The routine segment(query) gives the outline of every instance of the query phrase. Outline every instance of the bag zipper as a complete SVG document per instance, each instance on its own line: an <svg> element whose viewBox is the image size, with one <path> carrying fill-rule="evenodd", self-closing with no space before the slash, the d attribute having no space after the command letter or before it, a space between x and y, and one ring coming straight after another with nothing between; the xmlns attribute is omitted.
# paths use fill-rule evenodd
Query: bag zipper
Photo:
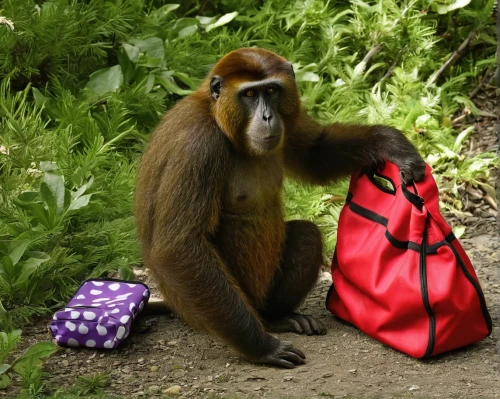
<svg viewBox="0 0 500 399"><path fill-rule="evenodd" d="M427 348L422 358L430 357L434 349L435 344L436 322L435 316L430 305L428 293L427 277L426 266L426 253L428 230L427 232L428 218L426 218L425 222L420 251L419 266L419 271L421 290L421 294L424 306L428 316L429 320L429 336Z"/></svg>

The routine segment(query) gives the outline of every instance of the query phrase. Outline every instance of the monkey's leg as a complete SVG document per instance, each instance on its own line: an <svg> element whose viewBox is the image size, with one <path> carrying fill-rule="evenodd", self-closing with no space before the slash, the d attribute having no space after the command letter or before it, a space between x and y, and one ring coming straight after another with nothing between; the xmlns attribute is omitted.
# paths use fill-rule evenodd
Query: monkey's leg
<svg viewBox="0 0 500 399"><path fill-rule="evenodd" d="M321 233L313 222L296 220L286 223L286 239L280 267L277 271L264 306L260 313L268 330L276 332L283 332L290 331L309 335L326 333L325 327L311 316L303 315L294 312L314 286L317 280L319 271L323 260L323 251Z"/></svg>

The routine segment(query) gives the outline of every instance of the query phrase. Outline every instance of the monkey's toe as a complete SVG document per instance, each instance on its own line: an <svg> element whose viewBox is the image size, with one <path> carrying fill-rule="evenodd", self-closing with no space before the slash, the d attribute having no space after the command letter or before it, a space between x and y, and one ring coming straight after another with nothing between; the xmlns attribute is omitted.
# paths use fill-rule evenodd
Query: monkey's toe
<svg viewBox="0 0 500 399"><path fill-rule="evenodd" d="M312 316L295 313L291 313L281 319L265 321L266 329L271 332L293 332L298 334L315 335L325 335L327 330L323 324Z"/></svg>

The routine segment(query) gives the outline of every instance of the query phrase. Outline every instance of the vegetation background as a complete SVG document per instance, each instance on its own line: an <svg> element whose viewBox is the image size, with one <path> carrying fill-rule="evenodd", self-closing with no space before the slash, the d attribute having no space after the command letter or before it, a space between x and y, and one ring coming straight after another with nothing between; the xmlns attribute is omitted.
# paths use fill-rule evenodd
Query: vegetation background
<svg viewBox="0 0 500 399"><path fill-rule="evenodd" d="M54 350L49 344L13 361L8 357L19 341L19 328L34 318L62 307L83 279L118 272L123 279L133 279L131 265L141 264L132 213L136 167L149 135L167 108L196 89L217 59L236 48L251 46L265 47L292 61L305 106L322 122L347 121L390 124L402 130L419 149L433 169L440 188L443 210L462 213L461 195L467 187L480 188L494 198L494 190L488 181L492 170L500 164L498 155L486 152L469 159L462 154L463 145L475 128L457 129L458 122L482 113L470 99L478 85L490 83L496 66L495 0L348 0L193 0L171 5L159 0L0 0L0 331L0 388L8 386L13 372L18 374L27 394L37 397L43 390L38 369L42 359ZM286 209L288 217L312 219L323 229L330 257L335 241L336 222L346 191L346 181L329 187L310 187L286 181ZM457 234L463 233L463 226L454 226Z"/></svg>

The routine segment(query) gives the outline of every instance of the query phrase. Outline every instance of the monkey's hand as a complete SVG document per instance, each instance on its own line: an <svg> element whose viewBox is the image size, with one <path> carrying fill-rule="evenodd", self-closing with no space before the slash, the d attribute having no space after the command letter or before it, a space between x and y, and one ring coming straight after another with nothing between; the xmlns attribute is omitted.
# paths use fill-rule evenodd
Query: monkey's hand
<svg viewBox="0 0 500 399"><path fill-rule="evenodd" d="M266 353L259 357L250 359L257 363L269 364L291 369L297 366L305 363L305 356L303 352L293 346L291 342L286 341L282 341L266 333L266 338L265 349Z"/></svg>
<svg viewBox="0 0 500 399"><path fill-rule="evenodd" d="M318 320L311 316L297 313L292 313L282 318L277 320L265 321L266 330L274 332L294 332L298 334L315 335L325 335L327 331L324 325Z"/></svg>
<svg viewBox="0 0 500 399"><path fill-rule="evenodd" d="M382 158L390 161L396 164L400 169L404 183L408 183L412 181L419 181L423 179L425 174L426 163L413 145L399 130L385 126L377 126L379 129L377 133L382 136L381 145L381 152Z"/></svg>

